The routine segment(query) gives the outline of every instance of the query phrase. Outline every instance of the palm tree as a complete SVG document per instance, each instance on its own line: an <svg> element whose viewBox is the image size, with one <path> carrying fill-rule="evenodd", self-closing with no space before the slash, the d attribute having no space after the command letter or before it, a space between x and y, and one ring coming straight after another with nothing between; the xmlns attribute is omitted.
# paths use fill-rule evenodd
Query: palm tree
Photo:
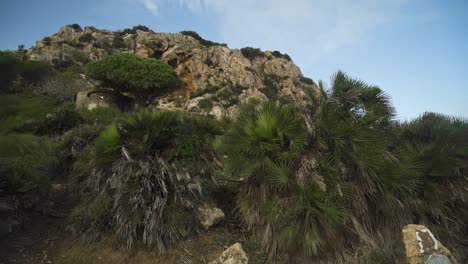
<svg viewBox="0 0 468 264"><path fill-rule="evenodd" d="M83 183L86 196L82 204L74 213L75 228L91 235L99 231L112 231L131 248L139 241L150 247L155 247L160 251L164 251L166 247L198 231L199 225L197 221L197 206L206 198L202 192L203 184L213 176L216 166L216 155L210 144L213 137L221 132L217 123L210 119L188 115L176 112L160 111L152 112L146 110L134 113L112 125L99 136L89 153L89 160L80 163L85 165L78 174L79 178Z"/></svg>
<svg viewBox="0 0 468 264"><path fill-rule="evenodd" d="M330 89L325 88L323 82L319 82L318 91L305 91L309 99L304 118L309 125L312 137L311 141L316 143L316 148L309 151L320 155L308 155L314 157L317 164L317 171L309 170L308 174L318 174L327 190L336 190L344 202L343 206L347 209L348 216L345 220L346 226L352 230L360 241L372 246L376 246L378 234L386 227L391 228L399 228L401 223L410 221L411 213L402 209L408 206L409 200L416 193L420 179L420 171L417 165L417 154L409 147L395 144L395 132L394 111L387 96L376 86L366 84L359 80L353 79L340 71L333 76ZM396 222L392 216L398 213L399 217Z"/></svg>
<svg viewBox="0 0 468 264"><path fill-rule="evenodd" d="M468 190L468 121L464 119L451 117L433 113L425 113L420 117L410 122L401 124L399 136L401 141L416 149L421 171L421 185L411 207L416 221L428 226L454 251L458 251L467 259L468 237Z"/></svg>
<svg viewBox="0 0 468 264"><path fill-rule="evenodd" d="M337 198L321 189L311 177L304 178L298 177L296 172L301 165L301 158L309 143L309 138L303 121L295 108L277 103L267 103L257 111L253 107L244 110L237 121L224 137L222 148L227 156L225 163L227 172L231 175L243 179L237 198L237 206L241 217L248 227L255 229L261 237L272 258L301 256L308 257L318 253L320 245L335 235L334 227L340 223L343 214L337 202Z"/></svg>

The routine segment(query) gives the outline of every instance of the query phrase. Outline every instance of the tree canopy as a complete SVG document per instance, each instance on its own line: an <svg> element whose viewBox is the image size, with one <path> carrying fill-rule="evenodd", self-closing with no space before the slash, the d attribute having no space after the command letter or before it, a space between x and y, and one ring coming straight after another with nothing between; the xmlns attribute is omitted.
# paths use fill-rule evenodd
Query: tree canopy
<svg viewBox="0 0 468 264"><path fill-rule="evenodd" d="M87 73L89 77L102 81L105 86L109 86L123 92L130 92L135 94L152 95L159 95L182 86L182 82L175 72L173 68L164 62L153 58L140 58L133 54L123 53L108 56L99 61L88 64L87 69Z"/></svg>

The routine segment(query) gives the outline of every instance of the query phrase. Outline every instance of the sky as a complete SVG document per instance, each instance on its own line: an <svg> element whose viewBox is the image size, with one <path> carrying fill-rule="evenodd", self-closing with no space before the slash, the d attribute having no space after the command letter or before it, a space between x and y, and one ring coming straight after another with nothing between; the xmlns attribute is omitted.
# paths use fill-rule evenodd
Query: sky
<svg viewBox="0 0 468 264"><path fill-rule="evenodd" d="M140 24L145 25L157 32L178 32L184 30L195 30L205 39L228 44L230 48L257 47L263 50L277 50L289 54L305 76L328 83L334 72L341 70L370 84L377 85L389 95L397 111L397 118L404 121L414 118L427 111L468 118L468 0L257 0L33 0L0 0L0 50L16 49L19 44L25 44L28 48L38 40L57 32L62 25L75 23L105 29L118 30Z"/></svg>

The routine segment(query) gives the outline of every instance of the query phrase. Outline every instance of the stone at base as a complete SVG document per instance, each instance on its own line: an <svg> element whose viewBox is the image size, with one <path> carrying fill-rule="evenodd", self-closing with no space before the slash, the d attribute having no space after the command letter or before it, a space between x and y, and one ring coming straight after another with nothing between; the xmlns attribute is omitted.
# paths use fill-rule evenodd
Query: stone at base
<svg viewBox="0 0 468 264"><path fill-rule="evenodd" d="M242 246L240 243L236 243L227 249L221 254L219 258L209 263L210 264L248 264L248 259L246 253L243 251Z"/></svg>
<svg viewBox="0 0 468 264"><path fill-rule="evenodd" d="M404 227L402 231L402 235L405 248L406 257L409 264L458 264L455 258L451 255L450 251L439 242L428 228L422 225L417 225L411 224Z"/></svg>

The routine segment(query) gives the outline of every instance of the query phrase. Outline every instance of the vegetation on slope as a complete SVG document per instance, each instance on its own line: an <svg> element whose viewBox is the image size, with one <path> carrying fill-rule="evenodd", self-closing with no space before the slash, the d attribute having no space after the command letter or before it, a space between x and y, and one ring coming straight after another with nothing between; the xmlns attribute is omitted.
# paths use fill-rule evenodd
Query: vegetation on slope
<svg viewBox="0 0 468 264"><path fill-rule="evenodd" d="M173 68L161 61L153 58L140 58L132 54L122 53L108 56L99 61L93 62L87 65L87 73L89 77L102 81L103 85L113 88L121 92L130 92L134 94L143 101L149 97L156 96L169 91L182 87L182 82L175 72Z"/></svg>
<svg viewBox="0 0 468 264"><path fill-rule="evenodd" d="M306 90L307 104L300 108L292 102L281 100L260 105L245 105L239 117L223 129L218 122L211 119L182 113L148 109L125 114L113 109L76 110L69 101L82 85L78 78L81 68L75 65L61 69L43 63L24 60L19 53L1 52L0 139L0 196L16 206L15 215L24 215L34 207L40 207L51 181L58 177L74 176L72 183L80 193L80 201L69 220L73 229L79 234L92 239L111 234L130 248L141 244L163 251L170 246L200 232L196 207L214 197L210 187L230 182L225 188L236 194L235 201L225 200L226 204L234 203L240 219L239 223L257 233L271 260L289 262L345 261L352 253L368 247L369 261L398 261L393 249L402 225L421 222L431 228L439 239L462 259L468 250L468 191L468 120L429 113L409 122L399 123L394 120L394 110L388 98L380 88L349 77L342 72L336 73L328 90L321 81L317 90ZM115 54L88 65L87 75L119 91L132 93L142 101L180 87L181 81L170 66L156 59L143 59L130 54ZM241 54L252 60L265 54L258 49L244 48ZM224 87L215 95L228 103L235 97ZM191 32L182 32L209 46L218 44L207 42ZM287 55L273 51L272 56L288 59ZM212 102L207 99L199 104L209 108ZM213 138L221 135L215 149L212 145ZM91 41L88 34L80 41ZM150 30L139 26L131 30ZM34 191L33 199L24 199ZM314 84L312 80L302 79L305 83ZM224 156L222 166L217 156ZM269 98L281 99L274 93Z"/></svg>
<svg viewBox="0 0 468 264"><path fill-rule="evenodd" d="M203 186L214 174L216 155L210 144L210 140L222 131L214 121L202 117L190 116L178 112L156 111L140 111L129 115L108 127L98 138L87 156L82 157L87 161L80 161L84 166L76 168L78 176L84 188L85 202L75 210L73 217L74 228L82 230L93 236L96 231L111 230L131 248L140 241L163 252L166 247L196 232L199 228L197 221L197 208L204 199Z"/></svg>

